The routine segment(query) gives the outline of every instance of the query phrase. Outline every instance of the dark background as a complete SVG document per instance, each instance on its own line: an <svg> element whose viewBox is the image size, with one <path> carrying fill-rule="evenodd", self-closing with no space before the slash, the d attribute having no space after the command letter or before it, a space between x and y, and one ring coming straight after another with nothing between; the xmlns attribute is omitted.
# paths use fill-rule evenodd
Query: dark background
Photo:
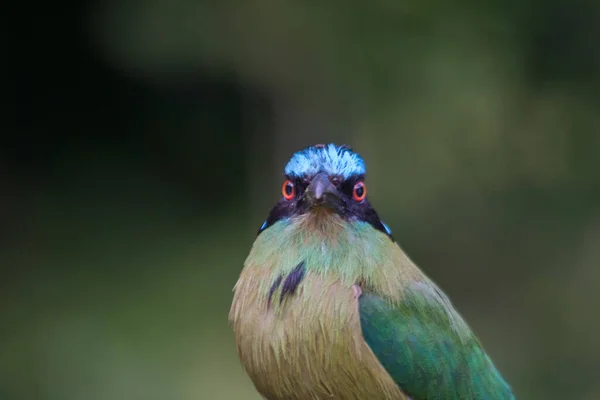
<svg viewBox="0 0 600 400"><path fill-rule="evenodd" d="M521 399L600 399L600 295L600 113L600 3L583 0L455 2L338 1L322 2L152 0L147 2L32 2L8 7L0 162L0 394L2 400L259 399L238 363L227 319L232 288L258 227L279 195L283 165L295 150L319 142L349 143L364 156L369 168L369 197L407 253L450 295Z"/></svg>

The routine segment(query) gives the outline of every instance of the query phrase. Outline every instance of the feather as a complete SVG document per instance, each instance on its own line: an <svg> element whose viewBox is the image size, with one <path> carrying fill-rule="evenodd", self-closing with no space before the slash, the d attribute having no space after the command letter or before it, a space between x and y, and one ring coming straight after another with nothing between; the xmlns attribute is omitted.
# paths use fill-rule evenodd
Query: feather
<svg viewBox="0 0 600 400"><path fill-rule="evenodd" d="M285 173L297 188L295 198L281 198L261 227L235 286L229 318L234 330L237 348L243 366L259 392L268 400L336 399L353 400L512 400L515 396L473 333L447 297L406 255L392 237L391 229L381 221L366 199L353 201L352 188L365 174L365 163L348 146L316 145L294 154L286 166ZM314 187L305 183L318 173L313 181L326 188L335 201L326 206L316 203L313 197L302 197Z"/></svg>
<svg viewBox="0 0 600 400"><path fill-rule="evenodd" d="M341 176L345 179L353 175L360 175L366 172L365 164L362 158L351 150L348 146L338 146L334 144L328 145L319 145L310 147L294 154L286 165L284 170L286 175L299 177L300 176L310 177L321 171L325 172L329 175L334 176Z"/></svg>
<svg viewBox="0 0 600 400"><path fill-rule="evenodd" d="M400 387L415 400L425 400L514 399L510 386L506 383L466 324L447 299L432 282L415 282L405 289L404 301L394 307L375 294L362 295L359 302L362 331L365 340L384 367Z"/></svg>

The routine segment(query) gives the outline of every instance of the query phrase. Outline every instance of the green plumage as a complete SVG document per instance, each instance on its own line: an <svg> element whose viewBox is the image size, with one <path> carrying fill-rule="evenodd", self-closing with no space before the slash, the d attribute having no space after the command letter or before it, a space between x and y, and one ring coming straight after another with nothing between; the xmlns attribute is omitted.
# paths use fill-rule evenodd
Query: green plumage
<svg viewBox="0 0 600 400"><path fill-rule="evenodd" d="M364 293L359 302L362 331L366 342L396 383L414 400L514 399L511 389L496 369L478 341L458 314L451 307L446 297L433 285L413 283L405 292L404 301L393 307L376 295Z"/></svg>
<svg viewBox="0 0 600 400"><path fill-rule="evenodd" d="M443 292L413 263L393 240L389 229L366 200L366 187L363 183L365 168L361 158L346 146L318 145L296 153L287 165L282 197L260 229L236 286L230 315L242 364L263 397L269 400L340 399L347 400L428 400L514 400L513 393L468 326Z"/></svg>

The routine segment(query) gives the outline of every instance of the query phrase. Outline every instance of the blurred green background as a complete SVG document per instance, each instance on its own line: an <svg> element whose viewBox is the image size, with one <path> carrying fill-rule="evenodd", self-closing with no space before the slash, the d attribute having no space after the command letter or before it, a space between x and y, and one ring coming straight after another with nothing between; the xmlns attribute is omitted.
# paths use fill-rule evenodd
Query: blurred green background
<svg viewBox="0 0 600 400"><path fill-rule="evenodd" d="M292 152L316 142L348 143L364 156L369 169L369 197L404 249L446 291L473 328L520 399L600 399L600 158L600 3L580 0L459 2L375 1L319 2L154 0L143 2L32 2L7 12L12 23L7 39L3 141L0 151L0 400L260 399L239 365L227 319L232 289L257 230L279 195L283 165Z"/></svg>

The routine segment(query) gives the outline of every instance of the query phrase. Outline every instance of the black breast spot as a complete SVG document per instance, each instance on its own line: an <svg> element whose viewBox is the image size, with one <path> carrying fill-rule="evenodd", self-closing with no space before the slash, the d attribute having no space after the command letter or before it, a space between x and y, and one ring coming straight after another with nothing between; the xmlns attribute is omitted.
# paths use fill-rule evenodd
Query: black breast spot
<svg viewBox="0 0 600 400"><path fill-rule="evenodd" d="M268 296L268 303L269 307L271 303L271 299L275 291L279 286L282 280L283 279L281 275L277 277L277 278L273 283L270 288Z"/></svg>
<svg viewBox="0 0 600 400"><path fill-rule="evenodd" d="M299 285L302 281L304 277L305 273L304 261L302 261L288 275L285 279L281 292L280 303L282 302L285 296L294 294Z"/></svg>

